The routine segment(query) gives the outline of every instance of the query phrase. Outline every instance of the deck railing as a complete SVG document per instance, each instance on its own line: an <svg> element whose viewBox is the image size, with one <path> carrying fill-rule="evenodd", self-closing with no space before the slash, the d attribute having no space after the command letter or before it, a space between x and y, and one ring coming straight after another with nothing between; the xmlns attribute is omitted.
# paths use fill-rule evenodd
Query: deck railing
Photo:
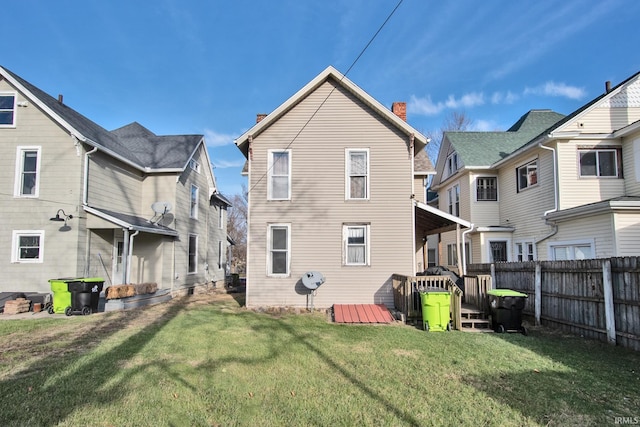
<svg viewBox="0 0 640 427"><path fill-rule="evenodd" d="M464 302L475 306L486 313L489 312L487 292L493 288L492 279L491 275L476 275L472 276L464 276Z"/></svg>
<svg viewBox="0 0 640 427"><path fill-rule="evenodd" d="M420 296L420 292L428 288L440 288L451 292L450 307L453 329L461 329L461 314L462 292L458 286L451 280L449 276L409 276L394 274L392 277L394 297L394 303L396 310L401 312L406 323L417 323L422 317L422 308Z"/></svg>

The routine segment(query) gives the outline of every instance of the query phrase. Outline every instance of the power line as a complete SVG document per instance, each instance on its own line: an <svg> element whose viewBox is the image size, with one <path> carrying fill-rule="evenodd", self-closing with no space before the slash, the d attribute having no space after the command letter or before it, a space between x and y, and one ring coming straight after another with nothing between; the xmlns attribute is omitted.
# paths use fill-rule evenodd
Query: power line
<svg viewBox="0 0 640 427"><path fill-rule="evenodd" d="M370 39L346 71L341 77L340 82L345 78L360 59L388 22L403 2L405 0L400 0L375 33ZM320 104L309 118L292 139L283 150L289 149L298 138L304 130L314 118L336 89L334 86L329 93ZM255 184L248 189L247 194L251 193L254 188L267 176L269 172L274 166L273 163L265 172L255 183Z"/></svg>

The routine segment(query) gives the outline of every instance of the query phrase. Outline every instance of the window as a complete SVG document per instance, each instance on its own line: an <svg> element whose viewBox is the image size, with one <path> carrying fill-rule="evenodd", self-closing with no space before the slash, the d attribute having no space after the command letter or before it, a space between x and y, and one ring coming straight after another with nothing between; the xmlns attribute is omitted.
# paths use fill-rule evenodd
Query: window
<svg viewBox="0 0 640 427"><path fill-rule="evenodd" d="M518 262L531 261L535 260L534 253L534 244L531 242L520 242L516 244L516 254Z"/></svg>
<svg viewBox="0 0 640 427"><path fill-rule="evenodd" d="M268 200L291 200L291 153L289 149L285 151L269 151L268 180Z"/></svg>
<svg viewBox="0 0 640 427"><path fill-rule="evenodd" d="M199 189L196 185L191 185L190 202L190 217L194 219L198 219L198 211Z"/></svg>
<svg viewBox="0 0 640 427"><path fill-rule="evenodd" d="M476 197L477 201L497 201L497 177L478 177L476 180L477 193Z"/></svg>
<svg viewBox="0 0 640 427"><path fill-rule="evenodd" d="M190 234L188 241L188 273L191 274L197 273L197 261L198 239L197 235Z"/></svg>
<svg viewBox="0 0 640 427"><path fill-rule="evenodd" d="M618 155L616 149L603 149L597 150L579 150L580 172L580 177L585 177L589 176L596 177L618 177L618 170L617 159Z"/></svg>
<svg viewBox="0 0 640 427"><path fill-rule="evenodd" d="M12 257L11 261L15 263L43 263L43 257L44 231L40 230L19 230L13 231L12 248Z"/></svg>
<svg viewBox="0 0 640 427"><path fill-rule="evenodd" d="M14 195L17 197L38 197L39 193L39 178L40 156L40 147L18 147L16 159L16 173Z"/></svg>
<svg viewBox="0 0 640 427"><path fill-rule="evenodd" d="M0 127L13 127L15 124L16 95L12 94L0 94Z"/></svg>
<svg viewBox="0 0 640 427"><path fill-rule="evenodd" d="M517 173L518 191L525 189L537 184L537 159L525 165L517 168Z"/></svg>
<svg viewBox="0 0 640 427"><path fill-rule="evenodd" d="M368 159L369 155L369 150L346 150L346 198L351 200L356 199L364 200L369 198L369 163Z"/></svg>
<svg viewBox="0 0 640 427"><path fill-rule="evenodd" d="M351 266L366 266L370 265L369 256L369 224L360 224L358 225L344 225L343 228L344 252L344 264Z"/></svg>
<svg viewBox="0 0 640 427"><path fill-rule="evenodd" d="M223 229L224 219L224 210L222 206L219 206L218 209L218 227L219 229Z"/></svg>
<svg viewBox="0 0 640 427"><path fill-rule="evenodd" d="M448 244L447 247L447 265L452 266L457 266L458 264L457 251L457 245L455 244Z"/></svg>
<svg viewBox="0 0 640 427"><path fill-rule="evenodd" d="M223 242L222 241L218 241L218 268L222 268L222 267L224 260Z"/></svg>
<svg viewBox="0 0 640 427"><path fill-rule="evenodd" d="M190 159L189 164L189 166L190 168L198 173L200 173L201 167L200 168L200 164L197 160L193 159Z"/></svg>
<svg viewBox="0 0 640 427"><path fill-rule="evenodd" d="M588 241L558 242L550 243L550 254L553 260L577 260L594 258L594 244L593 240Z"/></svg>
<svg viewBox="0 0 640 427"><path fill-rule="evenodd" d="M455 153L450 154L447 159L447 166L448 176L452 175L457 171L459 167L458 162L458 158L457 153L453 152Z"/></svg>
<svg viewBox="0 0 640 427"><path fill-rule="evenodd" d="M508 262L507 245L507 241L489 241L490 255L490 262Z"/></svg>
<svg viewBox="0 0 640 427"><path fill-rule="evenodd" d="M269 225L268 244L269 251L268 258L268 275L273 276L285 276L289 275L290 254L290 224L274 224Z"/></svg>
<svg viewBox="0 0 640 427"><path fill-rule="evenodd" d="M448 194L448 201L449 213L456 216L460 216L460 189L459 185L455 185L447 190Z"/></svg>

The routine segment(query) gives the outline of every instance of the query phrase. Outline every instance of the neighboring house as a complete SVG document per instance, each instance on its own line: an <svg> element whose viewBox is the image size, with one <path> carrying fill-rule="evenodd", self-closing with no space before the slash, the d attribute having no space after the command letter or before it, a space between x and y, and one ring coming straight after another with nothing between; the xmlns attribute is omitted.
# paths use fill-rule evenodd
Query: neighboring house
<svg viewBox="0 0 640 427"><path fill-rule="evenodd" d="M426 177L435 172L424 150L428 139L406 123L406 103L395 103L389 110L332 67L328 67L269 115L259 115L257 123L235 141L247 159L246 172L248 177L247 306L308 306L309 291L302 285L301 278L306 272L320 272L326 280L313 296L315 307L328 307L333 304L378 303L393 306L391 278L394 273L413 274L424 269L424 228L433 229L433 223L456 227L455 219L424 204Z"/></svg>
<svg viewBox="0 0 640 427"><path fill-rule="evenodd" d="M227 248L226 213L229 202L218 193L203 135L157 136L136 122L113 131L106 130L64 104L61 96L55 99L8 70L0 66L0 212L2 216L0 257L3 273L0 279L0 291L50 292L49 278L100 276L105 278L106 284L156 282L159 287L176 291L207 282L223 282Z"/></svg>
<svg viewBox="0 0 640 427"><path fill-rule="evenodd" d="M556 260L632 256L640 255L640 72L612 89L607 81L606 92L566 117L548 110L533 110L526 114L506 132L446 132L440 149L432 188L437 191L440 208L471 222L474 228L465 232L464 247L457 243L452 233L442 233L440 263L451 266L463 265L462 258L469 263L485 263L505 261Z"/></svg>

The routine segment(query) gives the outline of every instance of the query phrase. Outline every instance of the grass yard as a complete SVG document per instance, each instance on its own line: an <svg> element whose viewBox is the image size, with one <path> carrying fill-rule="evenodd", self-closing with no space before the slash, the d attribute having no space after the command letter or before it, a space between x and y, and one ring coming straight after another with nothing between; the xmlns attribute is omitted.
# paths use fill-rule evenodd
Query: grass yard
<svg viewBox="0 0 640 427"><path fill-rule="evenodd" d="M0 321L0 425L5 426L373 426L520 426L615 425L617 421L640 421L640 353L534 328L527 337L517 334L481 334L454 332L427 333L406 325L338 325L329 323L323 313L274 315L249 311L230 295L210 293L198 295L139 310L70 317L56 315L45 319Z"/></svg>

